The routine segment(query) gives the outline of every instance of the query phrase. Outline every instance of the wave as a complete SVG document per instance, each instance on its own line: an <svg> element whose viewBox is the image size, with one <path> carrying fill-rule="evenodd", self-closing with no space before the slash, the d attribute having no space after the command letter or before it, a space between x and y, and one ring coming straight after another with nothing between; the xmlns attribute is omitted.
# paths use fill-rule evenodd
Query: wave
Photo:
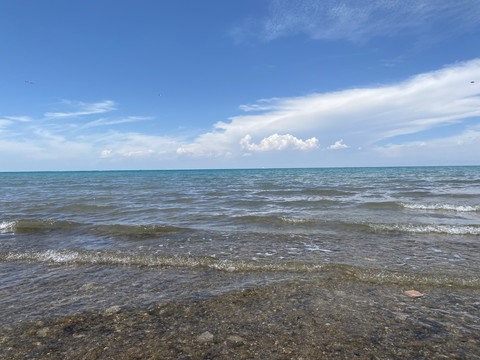
<svg viewBox="0 0 480 360"><path fill-rule="evenodd" d="M248 260L219 259L214 257L166 256L123 254L116 252L105 252L70 250L45 250L34 252L16 252L0 253L0 261L15 261L35 263L94 265L125 266L137 266L144 267L200 269L234 272L289 272L322 273L348 279L375 283L379 284L390 283L399 284L448 285L480 288L480 276L476 275L467 276L463 275L398 271L374 268L366 268L353 265L329 263L322 264L295 262L267 262Z"/></svg>
<svg viewBox="0 0 480 360"><path fill-rule="evenodd" d="M466 212L480 212L480 206L457 205L447 204L426 204L404 203L400 203L404 208L418 210L426 210L443 211Z"/></svg>
<svg viewBox="0 0 480 360"><path fill-rule="evenodd" d="M378 202L367 202L363 204L359 206L365 208L378 209L398 209L402 208L402 204L398 202L392 201L382 201Z"/></svg>
<svg viewBox="0 0 480 360"><path fill-rule="evenodd" d="M315 219L288 217L278 217L274 216L268 217L254 216L242 217L243 221L256 221L271 225L298 227L299 230L306 229L323 232L327 230L336 232L339 231L345 231L357 233L392 233L390 232L402 233L462 235L480 235L480 225L461 225L439 224L417 224L387 223L356 222L342 221L331 221L320 219Z"/></svg>
<svg viewBox="0 0 480 360"><path fill-rule="evenodd" d="M0 233L13 232L14 226L15 226L15 222L13 221L5 221L0 223Z"/></svg>
<svg viewBox="0 0 480 360"><path fill-rule="evenodd" d="M312 271L321 270L324 266L319 264L299 263L265 263L254 260L241 260L219 259L214 257L204 256L195 257L180 255L166 256L152 255L122 254L117 252L69 250L47 250L43 251L11 252L0 254L0 260L5 261L20 261L46 263L69 264L87 264L141 266L167 268L168 267L189 268L193 269L198 268L213 269L230 272L245 271Z"/></svg>
<svg viewBox="0 0 480 360"><path fill-rule="evenodd" d="M332 188L327 189L306 189L290 190L282 189L262 190L257 192L257 195L269 195L269 196L273 195L281 197L290 196L316 196L320 197L341 196L351 196L357 193L356 191L348 189L349 190L340 190Z"/></svg>
<svg viewBox="0 0 480 360"><path fill-rule="evenodd" d="M234 217L231 219L239 223L250 224L277 225L289 225L310 224L323 223L326 221L315 219L304 218L298 217L293 217L272 215L268 216L254 215L249 215L245 216L240 216Z"/></svg>
<svg viewBox="0 0 480 360"><path fill-rule="evenodd" d="M480 225L465 225L427 224L366 224L376 232L402 232L406 233L429 234L437 234L460 235L480 235Z"/></svg>
<svg viewBox="0 0 480 360"><path fill-rule="evenodd" d="M30 220L26 219L19 219L21 220L5 221L0 223L0 233L33 233L53 231L60 230L72 230L77 228L81 226L81 224L76 222L68 221L62 221L51 219L34 219Z"/></svg>
<svg viewBox="0 0 480 360"><path fill-rule="evenodd" d="M57 231L70 231L80 229L85 232L99 236L113 237L133 239L145 239L180 233L191 230L189 229L165 225L121 225L117 224L107 225L100 225L82 224L77 222L48 219L21 219L17 220L0 222L0 233L30 234Z"/></svg>
<svg viewBox="0 0 480 360"><path fill-rule="evenodd" d="M459 205L447 204L438 204L440 203L430 204L410 203L391 201L382 201L378 202L367 202L359 206L366 208L379 209L407 209L414 210L437 211L462 212L480 212L480 206Z"/></svg>
<svg viewBox="0 0 480 360"><path fill-rule="evenodd" d="M102 236L126 238L130 240L139 239L143 240L157 238L166 235L176 234L188 231L189 229L165 225L120 225L116 224L114 225L99 225L91 227L89 231L97 235Z"/></svg>

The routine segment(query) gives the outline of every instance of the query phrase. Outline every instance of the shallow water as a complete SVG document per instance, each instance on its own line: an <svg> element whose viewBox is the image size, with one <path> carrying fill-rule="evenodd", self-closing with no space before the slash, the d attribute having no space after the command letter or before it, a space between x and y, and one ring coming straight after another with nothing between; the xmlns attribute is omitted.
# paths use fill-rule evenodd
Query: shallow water
<svg viewBox="0 0 480 360"><path fill-rule="evenodd" d="M197 343L199 324L172 347L194 358L208 357L208 349L217 351L211 356L228 358L236 348L246 358L254 356L263 341L263 357L307 358L314 355L351 357L352 352L325 352L318 347L310 353L302 352L307 338L324 343L324 350L332 350L326 343L348 343L355 332L348 325L349 319L355 319L357 328L377 334L372 339L358 335L357 347L372 348L361 352L357 357L406 358L385 343L389 336L380 335L381 323L391 330L390 340L406 342L401 347L411 355L424 346L431 350L417 358L431 358L434 350L427 342L436 339L438 354L455 358L479 358L480 230L480 167L434 167L430 168L306 169L95 172L0 173L0 329L5 335L0 342L12 354L52 352L61 358L62 350L44 344L60 336L68 343L74 335L60 332L72 318L85 326L81 339L98 337L101 326L121 326L126 346L135 347L134 341L129 343L126 323L139 325L144 313L153 313L152 323L141 330L144 337L156 327L154 319L165 322L169 317L181 327L192 328L192 321L208 322L215 340ZM250 324L262 321L260 310L267 313L280 308L283 316L272 316L270 330L289 344L291 353L275 352L266 336L263 325L249 326L240 345L220 336L217 330L229 324L239 332L236 321L223 307L239 301L247 304L242 313ZM191 321L158 314L152 309L175 307L181 312L202 307L218 315L216 320L209 315ZM97 350L86 343L72 357L101 353L98 348L108 346L100 341ZM149 343L152 353L178 358L179 352ZM298 324L303 324L303 335L289 340L284 332L293 331ZM412 287L426 295L413 301L404 292ZM287 326L284 319L297 310L304 316ZM293 287L297 302L307 304L300 308L287 299ZM253 312L258 296L272 299ZM106 315L111 308L118 310L117 323ZM330 329L323 338L314 326ZM49 328L49 335L37 337L38 330ZM401 315L403 308L412 309L408 316Z"/></svg>

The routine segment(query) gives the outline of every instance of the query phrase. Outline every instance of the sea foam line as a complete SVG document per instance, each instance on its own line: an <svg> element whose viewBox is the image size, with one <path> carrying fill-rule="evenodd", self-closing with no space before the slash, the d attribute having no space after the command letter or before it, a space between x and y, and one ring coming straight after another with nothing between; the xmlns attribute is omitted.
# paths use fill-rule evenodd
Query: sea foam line
<svg viewBox="0 0 480 360"><path fill-rule="evenodd" d="M480 211L480 206L457 205L445 204L415 204L401 203L402 206L409 209L420 210L441 210L445 211L466 212L476 212Z"/></svg>
<svg viewBox="0 0 480 360"><path fill-rule="evenodd" d="M353 265L329 263L322 264L285 262L273 263L267 263L252 261L214 259L210 257L187 257L183 256L157 257L101 253L88 251L83 252L68 250L46 250L38 252L13 252L0 254L0 260L64 264L87 264L106 265L143 266L165 268L212 269L221 271L232 272L259 271L267 272L271 271L302 272L327 272L331 275L339 275L343 279L347 277L358 280L379 283L409 284L413 282L424 284L439 285L456 285L479 288L480 276L459 276L452 274L423 273L391 271L385 269L365 268Z"/></svg>
<svg viewBox="0 0 480 360"><path fill-rule="evenodd" d="M133 255L123 254L114 254L86 251L64 250L47 250L36 252L10 252L6 254L0 254L0 258L9 261L20 261L46 263L67 264L83 264L114 265L137 266L160 267L195 268L206 268L230 272L243 271L285 271L302 272L317 271L323 269L324 265L320 264L278 263L266 263L254 261L219 259L208 257L166 256Z"/></svg>
<svg viewBox="0 0 480 360"><path fill-rule="evenodd" d="M480 226L468 225L464 226L456 225L445 225L441 224L437 225L431 225L401 224L371 224L370 226L376 231L394 231L412 233L421 233L425 234L432 233L442 234L459 235L480 235Z"/></svg>

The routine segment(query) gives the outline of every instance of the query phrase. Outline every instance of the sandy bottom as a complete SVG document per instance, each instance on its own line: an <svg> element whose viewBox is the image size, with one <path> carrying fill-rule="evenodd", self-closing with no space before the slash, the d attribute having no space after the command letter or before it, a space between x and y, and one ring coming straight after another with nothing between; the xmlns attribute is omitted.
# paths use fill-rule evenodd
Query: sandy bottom
<svg viewBox="0 0 480 360"><path fill-rule="evenodd" d="M404 285L376 284L333 277L319 279L292 281L230 293L207 299L151 305L143 308L124 308L120 304L100 312L87 312L62 318L55 317L18 324L2 330L0 341L0 358L9 359L276 359L480 359L480 293L478 289L450 287L424 287L416 289L424 295L415 299L404 292L415 288L415 284Z"/></svg>

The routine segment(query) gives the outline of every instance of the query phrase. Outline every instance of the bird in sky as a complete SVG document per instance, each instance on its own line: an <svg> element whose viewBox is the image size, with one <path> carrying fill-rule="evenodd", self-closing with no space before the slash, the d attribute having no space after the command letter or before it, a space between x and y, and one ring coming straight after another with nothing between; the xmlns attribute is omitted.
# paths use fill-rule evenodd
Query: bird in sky
<svg viewBox="0 0 480 360"><path fill-rule="evenodd" d="M25 83L31 85L34 83L31 81L25 80Z"/></svg>

